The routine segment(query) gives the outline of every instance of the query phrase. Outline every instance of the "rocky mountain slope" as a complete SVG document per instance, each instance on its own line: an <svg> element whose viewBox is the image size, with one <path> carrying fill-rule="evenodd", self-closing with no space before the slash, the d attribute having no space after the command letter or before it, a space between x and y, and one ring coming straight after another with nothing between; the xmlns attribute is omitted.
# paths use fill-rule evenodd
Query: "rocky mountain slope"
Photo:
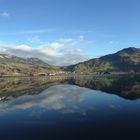
<svg viewBox="0 0 140 140"><path fill-rule="evenodd" d="M140 72L140 49L131 47L132 48L127 48L117 52L117 53L106 55L99 58L92 59L87 61L65 67L61 67L55 66L50 65L37 58L23 58L11 55L4 54L0 54L0 76L23 76L32 75L47 74L45 75L52 73L66 73L67 71L71 72L80 73L85 73L85 74L97 72L131 72Z"/></svg>
<svg viewBox="0 0 140 140"><path fill-rule="evenodd" d="M116 53L103 56L99 58L92 59L84 62L79 63L75 65L68 66L67 68L72 71L79 72L87 72L102 71L140 71L140 50L139 48L135 48L131 47L122 50Z"/></svg>
<svg viewBox="0 0 140 140"><path fill-rule="evenodd" d="M61 70L60 67L50 65L37 58L23 58L12 55L2 54L0 54L0 76L24 76L36 74L40 74L45 73L45 74L54 73L55 71L59 71Z"/></svg>

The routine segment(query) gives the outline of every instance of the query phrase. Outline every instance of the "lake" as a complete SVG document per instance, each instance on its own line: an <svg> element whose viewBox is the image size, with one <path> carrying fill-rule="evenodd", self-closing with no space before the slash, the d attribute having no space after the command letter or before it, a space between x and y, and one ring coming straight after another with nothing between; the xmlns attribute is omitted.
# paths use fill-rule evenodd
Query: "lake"
<svg viewBox="0 0 140 140"><path fill-rule="evenodd" d="M1 78L0 81L0 139L3 140L70 140L105 140L109 139L114 140L114 139L119 140L140 140L140 75L135 75L131 76L125 75L116 76L111 75L105 76L85 76L65 77L61 76L53 77L41 77L29 78L25 77L19 78Z"/></svg>

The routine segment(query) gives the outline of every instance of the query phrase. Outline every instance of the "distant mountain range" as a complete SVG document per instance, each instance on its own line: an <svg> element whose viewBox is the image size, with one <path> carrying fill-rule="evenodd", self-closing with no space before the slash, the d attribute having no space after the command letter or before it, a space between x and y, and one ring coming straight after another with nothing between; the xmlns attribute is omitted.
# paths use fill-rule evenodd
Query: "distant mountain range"
<svg viewBox="0 0 140 140"><path fill-rule="evenodd" d="M12 55L2 54L0 54L0 76L6 75L9 76L7 75L14 76L19 76L23 75L22 76L28 75L30 76L34 74L48 74L53 72L54 74L54 71L59 71L61 70L60 67L50 65L37 58L23 58Z"/></svg>
<svg viewBox="0 0 140 140"><path fill-rule="evenodd" d="M138 48L131 47L122 50L116 53L103 56L99 58L92 59L87 61L65 67L53 66L48 64L37 58L23 58L12 55L4 54L0 54L0 76L7 75L13 76L18 75L16 76L25 75L45 74L56 73L66 73L67 71L77 73L86 73L103 72L107 71L108 72L119 72L117 71L128 72L132 71L136 72L140 72L140 49Z"/></svg>
<svg viewBox="0 0 140 140"><path fill-rule="evenodd" d="M140 71L140 49L138 48L130 47L117 52L117 53L106 55L99 58L92 59L84 62L79 63L75 65L72 65L67 67L69 70L77 72L77 73L82 72L86 72L103 71L127 71L125 72L132 71Z"/></svg>
<svg viewBox="0 0 140 140"><path fill-rule="evenodd" d="M6 63L19 63L33 65L31 64L36 65L40 64L38 65L43 65L50 66L48 64L37 58L25 58L27 59L19 57L12 55L4 54L0 54L0 62L3 63L1 62Z"/></svg>

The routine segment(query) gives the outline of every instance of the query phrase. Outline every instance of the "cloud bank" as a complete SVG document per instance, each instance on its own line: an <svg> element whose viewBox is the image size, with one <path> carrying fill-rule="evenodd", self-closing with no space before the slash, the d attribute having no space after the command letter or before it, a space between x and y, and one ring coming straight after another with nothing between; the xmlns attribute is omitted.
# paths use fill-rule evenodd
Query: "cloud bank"
<svg viewBox="0 0 140 140"><path fill-rule="evenodd" d="M88 58L81 46L79 45L83 44L87 44L84 42L86 42L83 36L80 36L76 38L70 38L60 39L56 41L48 43L45 43L39 46L34 48L24 44L20 45L0 45L0 53L3 53L10 54L22 57L34 57L39 58L49 64L54 65L64 66L78 63L79 62L87 60ZM32 42L36 41L38 38L30 38L30 40L28 41ZM77 47L78 46L80 47Z"/></svg>

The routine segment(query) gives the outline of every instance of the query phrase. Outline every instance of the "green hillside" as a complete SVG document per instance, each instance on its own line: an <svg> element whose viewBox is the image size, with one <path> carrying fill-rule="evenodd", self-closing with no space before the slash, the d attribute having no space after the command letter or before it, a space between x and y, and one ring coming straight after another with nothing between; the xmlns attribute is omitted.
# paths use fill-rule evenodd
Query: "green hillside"
<svg viewBox="0 0 140 140"><path fill-rule="evenodd" d="M44 74L55 73L57 71L61 71L60 67L50 65L37 58L26 58L28 59L18 57L16 56L4 54L0 54L0 76L28 76L38 74Z"/></svg>
<svg viewBox="0 0 140 140"><path fill-rule="evenodd" d="M127 48L120 51L116 53L103 56L99 58L92 59L84 62L79 63L75 65L68 66L67 68L78 73L81 72L86 72L88 73L100 71L122 71L126 72L131 71L139 71L140 73L140 49L131 47L132 48Z"/></svg>
<svg viewBox="0 0 140 140"><path fill-rule="evenodd" d="M21 58L16 56L4 54L0 54L0 76L28 76L46 74L44 75L55 74L62 74L67 73L67 71L71 72L87 74L93 73L112 72L140 72L140 49L131 47L132 48L127 48L120 51L116 53L103 56L99 58L92 59L84 62L79 63L75 65L71 65L66 67L61 67L50 65L37 58Z"/></svg>

